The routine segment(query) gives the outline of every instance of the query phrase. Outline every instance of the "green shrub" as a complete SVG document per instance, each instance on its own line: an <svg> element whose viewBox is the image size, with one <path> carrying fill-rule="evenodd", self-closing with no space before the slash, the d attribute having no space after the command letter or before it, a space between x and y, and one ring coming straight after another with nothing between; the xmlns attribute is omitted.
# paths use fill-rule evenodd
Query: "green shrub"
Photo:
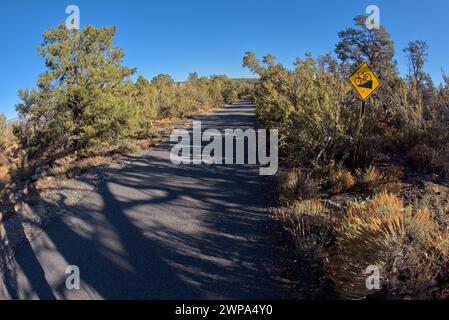
<svg viewBox="0 0 449 320"><path fill-rule="evenodd" d="M6 145L6 119L4 115L2 114L0 114L0 150L4 148Z"/></svg>
<svg viewBox="0 0 449 320"><path fill-rule="evenodd" d="M446 270L449 265L449 238L447 234L447 223L438 221L425 207L413 210L405 206L395 194L402 191L403 168L393 164L411 165L424 172L437 172L449 177L449 77L444 75L444 84L437 89L424 69L427 46L423 41L413 41L404 49L409 63L415 68L405 77L400 77L394 58L394 45L386 29L368 30L365 25L366 17L360 16L355 18L355 26L341 31L335 53L339 60L328 54L315 59L309 54L303 59L297 59L293 70L278 64L272 55L266 55L261 63L251 51L245 55L243 64L260 77L254 88L254 100L258 117L266 127L279 130L279 149L283 164L287 167L300 168L282 172L279 176L279 189L282 208L275 211L290 234L301 258L314 258L313 266L323 266L327 277L331 279L337 292L344 298L360 299L372 296L391 298L447 298L449 274ZM367 61L381 80L383 85L366 103L365 123L361 138L358 166L352 167L360 120L359 110L360 100L348 85L346 79L362 61ZM364 270L371 265L377 266L381 273L381 291L370 291L366 286L367 275ZM310 181L319 181L320 189L307 187ZM410 199L410 192L420 192L407 187L405 198ZM368 199L351 201L356 196Z"/></svg>
<svg viewBox="0 0 449 320"><path fill-rule="evenodd" d="M129 78L136 70L121 65L124 54L120 48L113 46L113 40L116 32L115 28L107 28L97 29L92 26L87 26L81 31L68 29L62 24L45 32L43 44L38 48L39 54L45 59L47 71L39 76L37 89L19 91L22 102L16 107L22 118L26 119L26 124L15 126L15 133L21 144L31 157L52 147L67 150L79 150L97 145L106 141L115 141L134 134L137 129L137 114L129 96Z"/></svg>
<svg viewBox="0 0 449 320"><path fill-rule="evenodd" d="M292 162L298 162L307 167L315 166L321 163L327 163L337 156L342 157L352 142L350 136L357 124L357 115L349 111L347 106L343 102L350 89L348 84L342 80L338 73L329 71L309 55L304 59L296 59L295 70L291 71L278 64L274 64L273 57L263 59L270 62L263 67L252 53L248 53L244 60L245 65L260 75L260 81L256 88L254 97L257 108L257 115L267 127L279 130L280 149L282 154Z"/></svg>
<svg viewBox="0 0 449 320"><path fill-rule="evenodd" d="M348 191L350 189L355 185L356 181L354 177L351 172L343 168L336 168L338 169L332 171L330 175L329 181L330 185L330 192L336 194Z"/></svg>

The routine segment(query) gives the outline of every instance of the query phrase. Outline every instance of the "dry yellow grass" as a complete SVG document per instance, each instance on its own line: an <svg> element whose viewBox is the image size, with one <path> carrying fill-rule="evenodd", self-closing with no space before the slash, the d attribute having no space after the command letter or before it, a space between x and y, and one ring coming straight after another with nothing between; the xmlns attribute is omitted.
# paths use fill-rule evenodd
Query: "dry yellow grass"
<svg viewBox="0 0 449 320"><path fill-rule="evenodd" d="M278 177L279 194L283 199L288 200L293 200L296 196L296 189L299 181L302 175L300 168L296 168L291 170L281 172Z"/></svg>
<svg viewBox="0 0 449 320"><path fill-rule="evenodd" d="M385 173L381 173L375 166L371 166L364 170L356 169L357 183L357 187L360 191L371 194L378 194L384 192L393 193L397 193L400 191L401 187L400 179L403 173L401 168L393 166L388 168Z"/></svg>
<svg viewBox="0 0 449 320"><path fill-rule="evenodd" d="M9 173L9 168L5 165L0 165L0 182L5 184L9 182L10 178Z"/></svg>
<svg viewBox="0 0 449 320"><path fill-rule="evenodd" d="M432 218L427 208L421 208L415 211L408 207L404 207L402 201L392 194L381 193L368 202L362 203L354 203L349 206L337 229L338 234L336 247L326 264L326 271L334 283L337 291L342 297L356 299L364 298L376 292L366 287L366 268L371 265L378 267L381 273L381 286L389 298L431 298L437 285L436 279L445 278L445 266L447 266L448 243L449 237Z"/></svg>
<svg viewBox="0 0 449 320"><path fill-rule="evenodd" d="M11 172L15 168L15 164L10 161L4 154L0 153L0 198L2 195L3 189L12 181Z"/></svg>
<svg viewBox="0 0 449 320"><path fill-rule="evenodd" d="M318 262L323 261L327 254L325 248L329 246L335 239L335 223L336 219L321 201L313 199L297 201L287 208L282 208L274 211L275 215L282 221L284 226L291 237L295 248L299 255L314 262Z"/></svg>
<svg viewBox="0 0 449 320"><path fill-rule="evenodd" d="M350 171L343 168L338 168L338 169L332 172L331 173L329 181L331 185L330 192L335 194L340 193L347 191L353 187L355 185L356 181L351 172Z"/></svg>
<svg viewBox="0 0 449 320"><path fill-rule="evenodd" d="M300 168L295 168L287 171L281 172L278 177L278 182L279 194L281 202L286 203L290 203L295 201L299 199L304 199L309 198L317 193L319 189L319 185L316 180L309 176L303 173Z"/></svg>
<svg viewBox="0 0 449 320"><path fill-rule="evenodd" d="M308 259L318 266L322 266L326 275L332 282L336 291L341 297L351 299L361 299L375 295L385 298L405 299L410 298L426 299L447 297L449 290L449 245L449 236L447 229L427 207L407 207L397 195L384 191L391 189L391 185L396 185L395 189L401 188L399 181L403 174L401 167L391 166L381 173L377 168L371 167L363 171L358 171L356 180L348 170L340 169L331 174L329 180L335 192L358 187L374 195L373 198L363 201L352 201L344 208L329 206L327 200L310 199L304 200L300 193L305 177L299 168L281 173L279 177L279 190L283 196L285 207L275 210L275 214L282 222L291 237L296 251L304 259ZM371 290L366 287L367 269L370 265L379 268L381 290Z"/></svg>

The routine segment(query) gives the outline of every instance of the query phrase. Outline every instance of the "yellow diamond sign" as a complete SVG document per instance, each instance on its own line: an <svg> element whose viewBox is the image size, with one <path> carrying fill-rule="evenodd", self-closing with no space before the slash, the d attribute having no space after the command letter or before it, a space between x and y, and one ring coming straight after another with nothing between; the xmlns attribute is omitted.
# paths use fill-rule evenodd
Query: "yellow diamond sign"
<svg viewBox="0 0 449 320"><path fill-rule="evenodd" d="M370 67L367 62L363 62L353 73L348 79L362 100L362 101L366 101L372 93L373 93L381 86L380 80L376 76Z"/></svg>

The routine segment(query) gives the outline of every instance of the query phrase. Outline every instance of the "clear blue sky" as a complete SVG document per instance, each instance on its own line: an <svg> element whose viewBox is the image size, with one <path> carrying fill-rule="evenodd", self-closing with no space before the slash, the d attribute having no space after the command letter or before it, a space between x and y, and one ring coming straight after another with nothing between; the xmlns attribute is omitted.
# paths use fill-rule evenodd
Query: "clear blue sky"
<svg viewBox="0 0 449 320"><path fill-rule="evenodd" d="M301 56L308 51L315 55L332 51L337 41L337 32L353 24L353 17L364 12L367 5L374 4L380 7L382 24L386 26L395 43L398 63L401 72L405 73L407 69L402 52L408 41L418 39L427 41L431 49L426 68L437 84L441 82L441 68L449 72L449 28L447 21L449 10L449 0L410 1L396 0L392 1L332 0L271 0L157 0L88 0L59 1L53 0L0 1L0 32L2 44L0 55L1 70L0 79L0 112L5 113L9 119L16 115L14 104L18 103L17 89L34 87L38 74L44 70L43 61L36 53L36 47L40 44L44 30L66 20L65 7L74 3L81 9L81 25L91 24L97 27L116 25L118 29L116 44L124 48L126 53L125 64L138 68L138 73L150 78L160 73L170 73L177 81L185 80L189 72L197 71L200 75L226 74L232 77L249 77L249 72L241 67L243 54L247 51L253 51L259 56L270 52L285 64L290 66L296 57Z"/></svg>

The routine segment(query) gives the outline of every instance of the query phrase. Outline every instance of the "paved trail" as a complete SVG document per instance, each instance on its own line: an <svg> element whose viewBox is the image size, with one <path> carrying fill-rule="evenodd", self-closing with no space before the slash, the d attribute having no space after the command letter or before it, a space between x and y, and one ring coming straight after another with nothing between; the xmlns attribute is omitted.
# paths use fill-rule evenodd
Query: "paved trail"
<svg viewBox="0 0 449 320"><path fill-rule="evenodd" d="M209 299L274 299L284 297L284 291L275 279L276 275L272 268L275 246L272 229L273 223L263 210L266 204L264 187L258 174L258 166L209 166L173 165L169 159L170 143L166 142L154 148L143 157L130 159L128 164L100 183L97 191L91 193L64 215L56 219L45 232L19 251L14 260L0 276L0 299ZM254 107L243 102L199 118L203 123L203 128L246 128L255 126ZM66 270L67 265L77 265L81 272L81 290L70 291L65 288Z"/></svg>

